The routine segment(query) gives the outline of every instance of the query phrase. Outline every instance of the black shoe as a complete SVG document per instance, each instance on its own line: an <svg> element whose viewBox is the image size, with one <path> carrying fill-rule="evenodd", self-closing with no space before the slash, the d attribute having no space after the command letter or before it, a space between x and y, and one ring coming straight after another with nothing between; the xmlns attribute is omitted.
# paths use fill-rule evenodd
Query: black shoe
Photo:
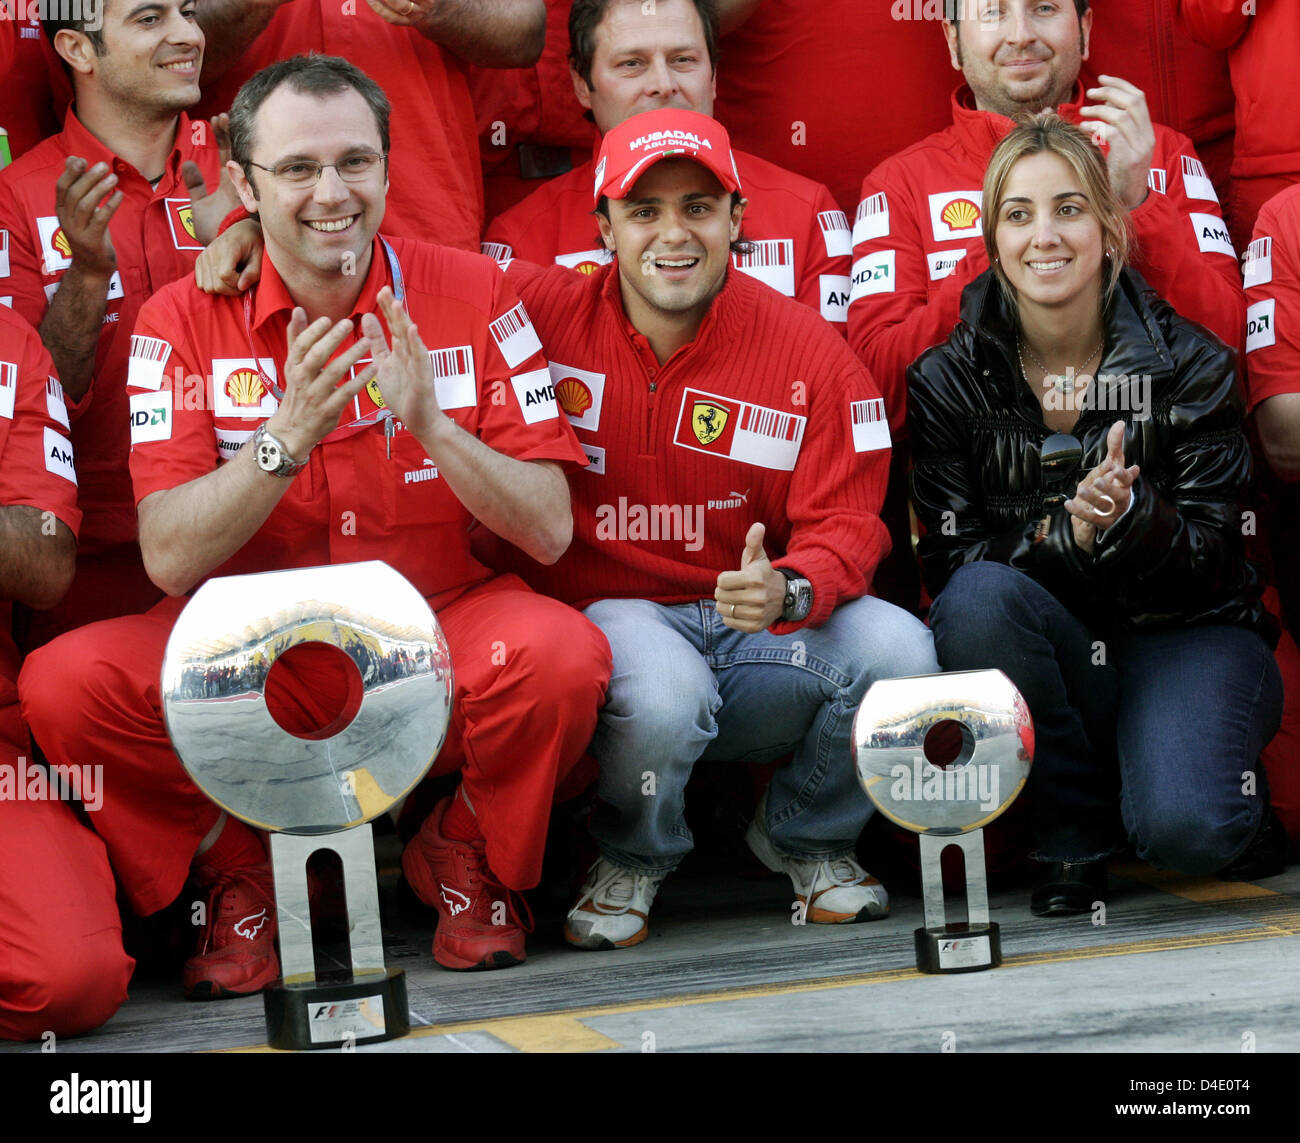
<svg viewBox="0 0 1300 1143"><path fill-rule="evenodd" d="M1285 869L1289 852L1289 840L1282 824L1275 811L1270 808L1250 845L1243 854L1216 874L1220 879L1228 881L1253 881L1282 873Z"/></svg>
<svg viewBox="0 0 1300 1143"><path fill-rule="evenodd" d="M1055 862L1047 864L1040 882L1031 895L1031 912L1037 916L1064 916L1091 912L1096 901L1104 899L1108 889L1107 864L1105 859L1085 862Z"/></svg>

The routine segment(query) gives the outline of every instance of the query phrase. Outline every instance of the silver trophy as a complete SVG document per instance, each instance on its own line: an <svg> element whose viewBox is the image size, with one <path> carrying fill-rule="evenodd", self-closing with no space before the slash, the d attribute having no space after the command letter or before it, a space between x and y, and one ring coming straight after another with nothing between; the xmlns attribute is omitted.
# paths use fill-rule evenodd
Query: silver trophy
<svg viewBox="0 0 1300 1143"><path fill-rule="evenodd" d="M282 979L263 993L271 1046L303 1050L392 1039L410 1030L404 974L384 964L371 821L400 801L424 776L443 745L451 715L454 686L450 653L436 618L419 592L387 563L368 562L211 579L197 591L178 619L168 642L162 673L163 711L173 747L193 781L225 811L270 835L278 918ZM264 699L267 676L277 659L292 648L311 643L333 646L355 666L351 700L336 722L309 739L287 732L273 718ZM306 863L319 850L333 851L342 862L352 970L324 980L316 975Z"/></svg>
<svg viewBox="0 0 1300 1143"><path fill-rule="evenodd" d="M983 828L1015 801L1027 778L1035 747L1031 713L1019 692L1003 672L993 669L881 680L870 688L856 713L853 730L854 760L860 782L874 805L890 820L919 835L925 926L914 932L918 969L928 973L970 972L1001 964L999 926L989 919ZM966 912L965 922L947 921L940 856L951 845L964 851ZM927 735L959 732L962 746L949 764L937 767L926 756Z"/></svg>

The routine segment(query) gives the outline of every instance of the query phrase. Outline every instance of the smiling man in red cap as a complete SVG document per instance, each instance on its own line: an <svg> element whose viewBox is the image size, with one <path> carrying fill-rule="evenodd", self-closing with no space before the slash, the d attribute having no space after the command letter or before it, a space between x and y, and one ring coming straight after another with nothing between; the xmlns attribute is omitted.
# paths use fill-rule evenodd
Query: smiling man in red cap
<svg viewBox="0 0 1300 1143"><path fill-rule="evenodd" d="M550 568L518 556L512 564L538 589L579 606L610 640L615 667L591 750L601 768L592 831L602 852L565 925L568 942L587 950L626 947L646 939L648 912L661 882L693 846L682 812L686 783L698 758L769 762L793 751L793 759L777 771L746 838L767 867L789 874L797 897L796 922L853 922L887 915L888 894L853 858L855 842L871 811L854 773L849 743L852 714L875 679L938 671L929 633L914 617L866 593L889 540L878 516L889 465L889 435L880 395L867 371L818 315L734 269L746 204L727 135L716 121L695 111L664 109L631 117L606 134L596 166L592 200L603 243L614 259L587 276L515 262L509 271L544 339L558 396L587 454L588 466L572 477L575 537L569 551Z"/></svg>

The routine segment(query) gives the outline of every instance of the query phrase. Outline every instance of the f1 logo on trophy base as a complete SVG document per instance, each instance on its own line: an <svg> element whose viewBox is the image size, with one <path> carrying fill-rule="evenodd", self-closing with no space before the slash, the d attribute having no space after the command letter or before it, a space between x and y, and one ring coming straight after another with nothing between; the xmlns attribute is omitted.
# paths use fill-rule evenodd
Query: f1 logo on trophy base
<svg viewBox="0 0 1300 1143"><path fill-rule="evenodd" d="M175 751L195 783L226 812L271 835L282 979L263 993L270 1045L280 1049L318 1049L381 1041L406 1034L410 1023L403 972L385 967L370 821L387 811L419 783L443 745L452 712L453 678L449 649L436 619L423 598L404 577L380 561L209 579L190 600L170 635L162 672L163 710ZM290 733L275 722L265 698L267 677L279 657L303 644L323 644L346 656L351 690L344 711L309 738ZM307 861L320 849L333 851L342 862L352 970L327 979L317 978L307 875Z"/></svg>
<svg viewBox="0 0 1300 1143"><path fill-rule="evenodd" d="M1027 704L1006 675L998 669L881 680L868 690L855 717L853 732L854 759L858 777L871 801L891 821L919 835L925 926L914 931L918 970L927 973L956 973L983 970L1001 964L999 925L990 921L982 828L1008 809L1026 782L1034 750L1034 730ZM949 846L964 851L966 918L964 922L948 922L940 857ZM927 759L927 735L960 732L961 748L951 762L940 768Z"/></svg>

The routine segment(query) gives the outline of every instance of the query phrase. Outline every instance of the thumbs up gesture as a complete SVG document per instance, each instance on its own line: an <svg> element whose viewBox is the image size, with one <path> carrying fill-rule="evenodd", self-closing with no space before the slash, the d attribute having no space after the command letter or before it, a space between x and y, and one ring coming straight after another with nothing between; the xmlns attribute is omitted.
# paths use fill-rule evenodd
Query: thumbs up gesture
<svg viewBox="0 0 1300 1143"><path fill-rule="evenodd" d="M773 568L763 546L765 525L755 522L747 532L738 570L720 572L715 591L716 607L726 626L747 633L756 633L767 628L782 615L786 586L785 576Z"/></svg>

